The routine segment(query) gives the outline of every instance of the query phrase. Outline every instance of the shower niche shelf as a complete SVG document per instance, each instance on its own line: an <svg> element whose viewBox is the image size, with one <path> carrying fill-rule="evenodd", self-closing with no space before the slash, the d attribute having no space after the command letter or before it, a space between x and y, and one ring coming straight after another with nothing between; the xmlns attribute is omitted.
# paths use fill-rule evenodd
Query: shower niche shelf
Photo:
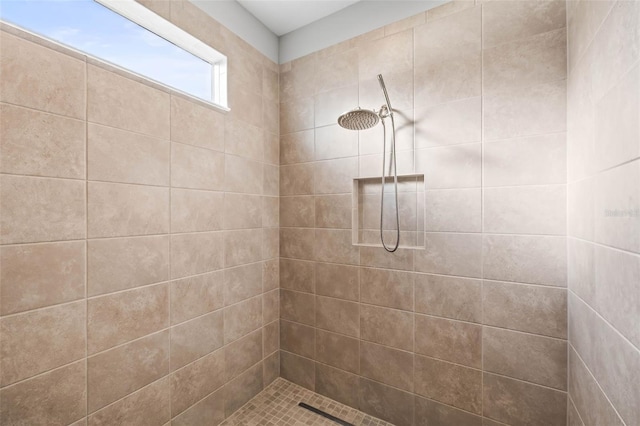
<svg viewBox="0 0 640 426"><path fill-rule="evenodd" d="M380 222L382 178L378 177L353 178L352 208L352 242L354 246L382 247L380 236ZM409 249L425 249L424 231L425 227L425 182L423 174L407 174L398 176L398 204L400 231L400 248ZM396 242L396 228L394 186L393 177L386 177L385 182L383 231L386 245L393 247Z"/></svg>

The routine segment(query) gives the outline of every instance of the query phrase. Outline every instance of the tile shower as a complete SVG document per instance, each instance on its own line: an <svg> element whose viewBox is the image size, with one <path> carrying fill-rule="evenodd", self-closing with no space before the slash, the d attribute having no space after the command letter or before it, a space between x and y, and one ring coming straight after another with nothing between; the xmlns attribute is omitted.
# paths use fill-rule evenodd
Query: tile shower
<svg viewBox="0 0 640 426"><path fill-rule="evenodd" d="M225 418L249 425L240 416L281 388L322 402L289 382L395 425L640 425L640 105L640 1L454 1L282 65L276 65L187 0L140 2L228 56L230 114L3 24L0 47L0 424L61 424L200 425L221 423ZM379 176L382 157L381 128L353 133L336 125L337 115L356 106L377 107L383 103L375 76L382 72L397 115L399 174L424 174L424 248L401 248L391 255L379 247L352 246L352 179ZM420 207L402 209L403 221L416 220ZM238 409L271 384L253 403Z"/></svg>

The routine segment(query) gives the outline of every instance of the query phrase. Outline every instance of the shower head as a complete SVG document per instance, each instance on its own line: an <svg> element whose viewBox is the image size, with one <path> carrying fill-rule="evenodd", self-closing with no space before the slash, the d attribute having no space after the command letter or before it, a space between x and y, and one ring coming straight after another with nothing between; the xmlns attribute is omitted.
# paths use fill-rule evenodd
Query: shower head
<svg viewBox="0 0 640 426"><path fill-rule="evenodd" d="M344 113L338 117L338 124L345 129L354 130L365 130L374 127L379 122L380 118L378 114L371 110L357 108Z"/></svg>
<svg viewBox="0 0 640 426"><path fill-rule="evenodd" d="M354 130L365 130L373 127L383 118L390 117L393 121L393 111L390 104L389 98L383 78L380 73L377 77L381 88L383 92L386 104L381 107L379 113L372 110L357 108L344 113L338 117L338 124L345 129Z"/></svg>

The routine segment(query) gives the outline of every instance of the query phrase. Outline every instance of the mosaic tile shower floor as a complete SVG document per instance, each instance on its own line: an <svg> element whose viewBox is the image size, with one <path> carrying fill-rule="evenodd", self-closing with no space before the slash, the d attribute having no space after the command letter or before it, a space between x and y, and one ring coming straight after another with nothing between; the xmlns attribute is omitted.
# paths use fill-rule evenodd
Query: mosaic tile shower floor
<svg viewBox="0 0 640 426"><path fill-rule="evenodd" d="M279 377L270 385L230 417L219 426L303 426L334 426L338 424L317 414L298 406L298 402L304 402L325 412L357 426L393 426L392 424L365 414L357 410L317 394Z"/></svg>

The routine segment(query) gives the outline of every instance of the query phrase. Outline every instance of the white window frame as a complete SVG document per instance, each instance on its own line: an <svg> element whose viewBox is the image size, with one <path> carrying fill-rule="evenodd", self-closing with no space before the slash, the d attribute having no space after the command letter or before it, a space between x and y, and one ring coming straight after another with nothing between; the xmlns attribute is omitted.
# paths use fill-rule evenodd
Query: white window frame
<svg viewBox="0 0 640 426"><path fill-rule="evenodd" d="M227 100L227 57L210 46L168 21L134 0L94 0L98 3L159 36L208 63L212 65L212 96L210 102L225 111L229 111ZM172 86L162 83L167 86Z"/></svg>

